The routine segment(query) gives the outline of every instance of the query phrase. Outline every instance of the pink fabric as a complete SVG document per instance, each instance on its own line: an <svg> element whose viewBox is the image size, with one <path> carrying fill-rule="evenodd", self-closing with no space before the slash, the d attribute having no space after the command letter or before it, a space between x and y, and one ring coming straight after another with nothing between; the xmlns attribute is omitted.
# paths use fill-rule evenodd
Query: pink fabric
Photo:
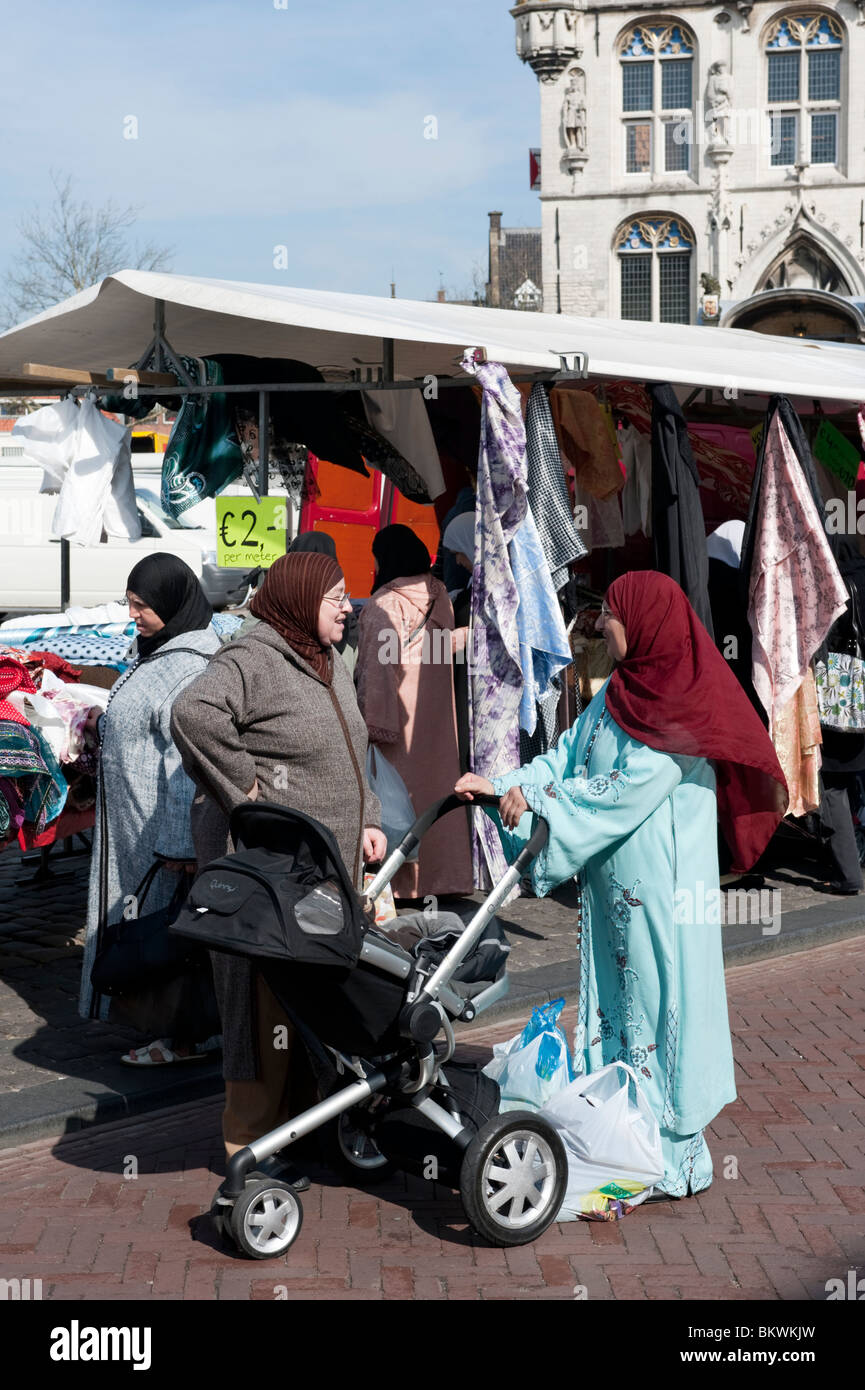
<svg viewBox="0 0 865 1390"><path fill-rule="evenodd" d="M460 774L451 657L453 611L444 586L429 574L395 580L379 589L365 605L360 617L357 671L358 702L367 724L371 742L380 746L389 763L402 775L418 816L432 802L450 793ZM399 898L474 891L467 817L455 810L431 829L421 843L418 863L406 864L394 879L394 892ZM432 601L434 605L422 632L410 637L420 626Z"/></svg>
<svg viewBox="0 0 865 1390"><path fill-rule="evenodd" d="M748 616L753 635L753 684L769 718L769 734L773 737L779 711L796 693L805 676L811 660L837 617L846 609L848 594L834 559L806 479L776 413L767 438L750 581Z"/></svg>
<svg viewBox="0 0 865 1390"><path fill-rule="evenodd" d="M818 809L820 801L819 778L822 739L814 673L809 669L795 696L782 707L778 713L775 730L775 747L788 787L789 801L785 814L800 816Z"/></svg>

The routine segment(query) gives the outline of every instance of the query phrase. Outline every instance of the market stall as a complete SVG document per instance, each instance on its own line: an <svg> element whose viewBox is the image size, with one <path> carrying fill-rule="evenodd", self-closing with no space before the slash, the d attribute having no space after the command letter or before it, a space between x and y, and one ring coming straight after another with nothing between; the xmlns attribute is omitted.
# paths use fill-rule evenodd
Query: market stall
<svg viewBox="0 0 865 1390"><path fill-rule="evenodd" d="M565 566L567 584L555 585L570 646L567 659L558 633L558 727L569 722L605 672L596 665L590 630L597 596L616 573L654 565L678 577L700 613L706 557L687 580L689 553L717 524L749 514L757 446L769 397L785 395L824 467L817 478L823 496L848 506L859 472L855 415L864 390L858 348L774 338L745 331L637 323L385 299L124 270L0 337L0 390L6 394L62 392L141 415L153 400L178 402L180 410L163 477L163 503L181 508L192 497L219 494L228 477L243 477L261 498L276 454L301 490L310 453L345 470L346 480L378 469L394 492L436 503L440 520L468 473L479 488L478 443L482 418L488 420L495 383L484 378L488 364L501 373L501 391L519 390L523 416L547 403L549 416L533 423L535 457L565 477L579 543ZM528 487L525 445L519 531L544 529L538 475ZM518 720L523 735L535 737L544 690L534 689ZM233 442L229 461L206 447L218 413ZM662 542L657 507L664 468L672 501ZM693 488L688 535L682 542L680 486ZM392 518L387 508L375 514L379 525ZM519 675L527 688L531 677L525 662ZM679 431L677 448L662 445Z"/></svg>

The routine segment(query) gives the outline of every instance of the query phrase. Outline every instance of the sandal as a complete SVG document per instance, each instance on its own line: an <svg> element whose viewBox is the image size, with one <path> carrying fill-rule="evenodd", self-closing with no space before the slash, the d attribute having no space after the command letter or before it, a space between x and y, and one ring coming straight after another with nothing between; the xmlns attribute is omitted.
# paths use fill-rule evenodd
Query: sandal
<svg viewBox="0 0 865 1390"><path fill-rule="evenodd" d="M195 1051L185 1056L174 1052L163 1039L158 1039L143 1048L132 1048L129 1054L124 1054L120 1059L122 1064L135 1067L158 1066L191 1062L202 1062L207 1060L207 1053ZM161 1055L154 1056L154 1050Z"/></svg>

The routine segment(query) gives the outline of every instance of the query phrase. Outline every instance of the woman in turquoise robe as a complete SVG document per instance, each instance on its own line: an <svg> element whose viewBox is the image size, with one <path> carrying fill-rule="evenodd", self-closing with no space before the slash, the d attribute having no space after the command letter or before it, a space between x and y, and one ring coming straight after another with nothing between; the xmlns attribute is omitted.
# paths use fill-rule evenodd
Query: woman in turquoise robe
<svg viewBox="0 0 865 1390"><path fill-rule="evenodd" d="M549 822L549 841L532 865L532 884L540 897L571 877L578 885L581 966L574 1064L587 1074L619 1059L633 1066L661 1128L665 1173L659 1191L677 1197L705 1189L712 1182L712 1161L702 1131L736 1095L722 956L717 831L716 774L706 755L662 751L630 735L606 707L612 676L553 750L494 780L490 788L504 800L492 812L511 862L530 836L536 814ZM685 603L688 623L700 623L675 581L653 574L623 576L623 580L648 580L681 617ZM599 621L615 659L647 660L628 646L628 630L607 611ZM742 734L747 762L749 740L756 740L755 761L784 783L770 744L767 752L751 724ZM713 679L741 715L735 696L740 687L723 665L710 665ZM672 689L669 712L683 748L700 742L676 716L675 693ZM489 783L469 775L456 784L461 795L490 789ZM631 606L640 603L640 585L630 585ZM650 655L659 652L657 631L647 644ZM687 667L698 640L680 658ZM770 741L755 715L760 737ZM619 580L607 596L611 606Z"/></svg>

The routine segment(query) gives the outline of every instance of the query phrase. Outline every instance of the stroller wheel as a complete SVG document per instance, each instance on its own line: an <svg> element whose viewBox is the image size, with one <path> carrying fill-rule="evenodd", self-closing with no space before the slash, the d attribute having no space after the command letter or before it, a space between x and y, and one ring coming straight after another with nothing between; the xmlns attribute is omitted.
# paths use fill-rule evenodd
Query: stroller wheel
<svg viewBox="0 0 865 1390"><path fill-rule="evenodd" d="M461 1198L470 1223L478 1233L496 1246L516 1246L526 1244L540 1236L556 1218L562 1203L567 1183L567 1158L561 1139L549 1123L537 1114L529 1111L515 1111L495 1116L485 1124L471 1142L463 1158L460 1176Z"/></svg>
<svg viewBox="0 0 865 1390"><path fill-rule="evenodd" d="M247 1181L244 1191L234 1204L230 1218L231 1235L239 1249L252 1258L259 1259L275 1258L285 1253L299 1234L302 1222L302 1207L294 1190L285 1183L253 1174Z"/></svg>
<svg viewBox="0 0 865 1390"><path fill-rule="evenodd" d="M350 1181L361 1185L386 1181L396 1170L396 1165L381 1153L369 1131L369 1125L362 1122L367 1118L362 1112L362 1107L357 1107L336 1117L322 1132L323 1155L325 1162Z"/></svg>

